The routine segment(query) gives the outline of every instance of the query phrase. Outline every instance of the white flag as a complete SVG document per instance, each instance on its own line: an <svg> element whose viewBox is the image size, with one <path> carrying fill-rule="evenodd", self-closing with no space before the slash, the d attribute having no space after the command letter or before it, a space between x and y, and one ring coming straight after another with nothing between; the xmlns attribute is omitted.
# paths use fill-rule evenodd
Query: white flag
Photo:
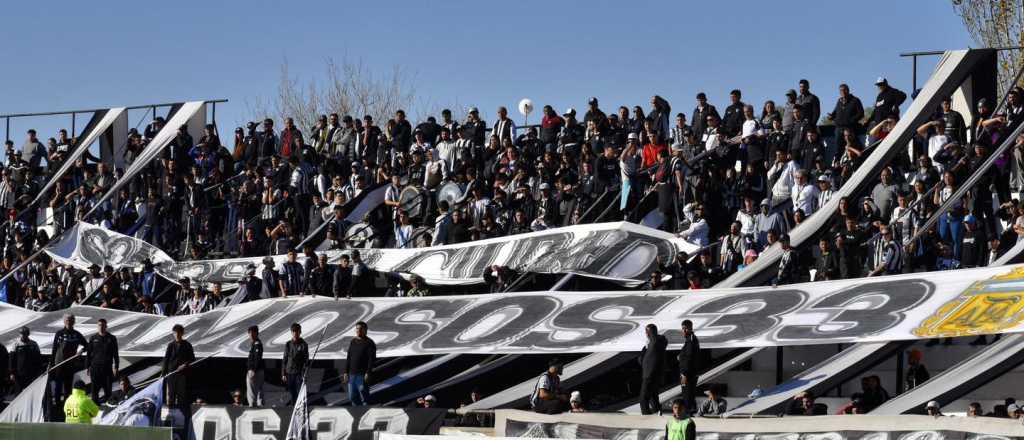
<svg viewBox="0 0 1024 440"><path fill-rule="evenodd" d="M45 422L44 413L44 402L46 390L47 379L47 375L43 374L20 392L0 414L0 422L5 423L41 423Z"/></svg>
<svg viewBox="0 0 1024 440"><path fill-rule="evenodd" d="M309 424L307 402L307 390L305 380L303 380L298 393L286 436L286 440L309 440Z"/></svg>
<svg viewBox="0 0 1024 440"><path fill-rule="evenodd" d="M129 398L123 401L114 409L103 416L98 424L103 425L134 426L140 426L144 427L153 426L159 417L163 403L163 389L164 379L160 378Z"/></svg>

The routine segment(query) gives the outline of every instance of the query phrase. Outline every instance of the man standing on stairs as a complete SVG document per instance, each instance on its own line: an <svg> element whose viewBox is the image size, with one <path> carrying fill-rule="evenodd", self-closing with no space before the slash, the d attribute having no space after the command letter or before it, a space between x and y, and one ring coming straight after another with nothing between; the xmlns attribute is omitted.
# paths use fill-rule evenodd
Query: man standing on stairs
<svg viewBox="0 0 1024 440"><path fill-rule="evenodd" d="M367 336L368 325L361 321L355 325L356 336L352 338L347 352L346 361L342 382L348 385L348 394L353 406L363 406L369 404L369 384L372 368L376 360L376 346L374 341Z"/></svg>
<svg viewBox="0 0 1024 440"><path fill-rule="evenodd" d="M700 356L700 347L698 339L693 330L693 323L689 320L684 320L681 325L682 334L683 338L682 345L678 358L680 383L681 387L683 402L687 411L693 411L697 409L695 398L695 393L698 382L699 372L702 368Z"/></svg>
<svg viewBox="0 0 1024 440"><path fill-rule="evenodd" d="M662 378L664 374L665 356L668 343L666 337L658 334L658 327L654 324L648 324L645 329L647 343L642 350L639 357L642 373L642 379L640 393L640 404L642 415L661 413L661 403L658 395Z"/></svg>

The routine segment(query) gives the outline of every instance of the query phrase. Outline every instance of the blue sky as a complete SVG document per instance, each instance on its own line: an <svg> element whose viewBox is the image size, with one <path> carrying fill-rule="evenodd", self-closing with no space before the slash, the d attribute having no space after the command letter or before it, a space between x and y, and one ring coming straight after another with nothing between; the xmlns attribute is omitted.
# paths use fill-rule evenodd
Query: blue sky
<svg viewBox="0 0 1024 440"><path fill-rule="evenodd" d="M246 101L275 95L281 62L287 57L293 75L322 80L325 58L362 60L370 68L383 74L398 64L413 74L420 102L478 106L490 122L498 105L513 106L526 96L539 105L584 108L588 96L598 96L606 112L621 104L646 104L653 93L667 97L675 111L692 109L694 93L703 90L720 109L727 105L729 89L742 88L745 100L759 108L765 99L783 100L783 93L805 77L829 110L843 81L868 104L874 97L873 79L883 74L897 87L910 93L911 62L899 52L969 47L973 44L947 0L834 2L819 1L726 2L566 1L500 3L459 1L371 2L69 2L57 8L30 1L5 4L0 36L0 114L145 104L207 98L228 98L232 102L218 107L218 123L224 131L250 117ZM29 126L39 128L41 137L52 137L58 127L71 124L67 118L12 121L12 136L18 146ZM937 58L921 61L919 85L926 79ZM142 113L131 115L132 126Z"/></svg>

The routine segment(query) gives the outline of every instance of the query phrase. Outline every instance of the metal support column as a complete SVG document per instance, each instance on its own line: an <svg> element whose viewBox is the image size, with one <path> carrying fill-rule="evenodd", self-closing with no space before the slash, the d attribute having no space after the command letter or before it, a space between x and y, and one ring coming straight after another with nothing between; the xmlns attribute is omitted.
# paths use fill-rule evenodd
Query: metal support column
<svg viewBox="0 0 1024 440"><path fill-rule="evenodd" d="M783 352L783 348L783 346L776 347L776 385L783 383L784 377L783 365L784 359Z"/></svg>
<svg viewBox="0 0 1024 440"><path fill-rule="evenodd" d="M904 360L905 354L903 350L899 350L896 355L896 389L896 394L902 394L905 390L905 384L903 379L904 375Z"/></svg>

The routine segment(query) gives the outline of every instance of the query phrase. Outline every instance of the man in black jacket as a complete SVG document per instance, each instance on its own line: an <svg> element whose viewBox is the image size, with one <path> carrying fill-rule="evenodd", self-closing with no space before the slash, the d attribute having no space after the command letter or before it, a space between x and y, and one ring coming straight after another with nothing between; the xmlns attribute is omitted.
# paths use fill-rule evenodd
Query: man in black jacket
<svg viewBox="0 0 1024 440"><path fill-rule="evenodd" d="M799 82L799 94L797 98L796 103L802 106L811 125L816 126L820 117L820 101L818 97L809 91L809 81L805 79L801 79Z"/></svg>
<svg viewBox="0 0 1024 440"><path fill-rule="evenodd" d="M248 328L248 334L251 344L246 363L247 368L246 381L247 402L250 407L263 406L263 387L265 376L265 364L263 358L263 346L259 336L259 331L258 326L254 325Z"/></svg>
<svg viewBox="0 0 1024 440"><path fill-rule="evenodd" d="M55 403L63 403L71 393L75 372L80 369L80 361L71 361L79 355L80 350L86 347L86 341L83 335L74 329L75 319L74 315L66 314L64 318L64 327L55 334L52 345L52 354L48 369L52 369L50 377L51 395Z"/></svg>
<svg viewBox="0 0 1024 440"><path fill-rule="evenodd" d="M34 380L43 373L43 366L42 357L37 343L29 338L30 332L28 327L23 326L20 330L21 337L15 344L11 353L10 374L17 387L19 392L26 387Z"/></svg>
<svg viewBox="0 0 1024 440"><path fill-rule="evenodd" d="M303 380L306 366L309 359L309 352L308 345L305 340L301 337L301 326L297 323L292 323L290 328L292 337L285 345L282 367L281 379L285 383L290 396L289 404L295 403Z"/></svg>
<svg viewBox="0 0 1024 440"><path fill-rule="evenodd" d="M692 321L688 320L684 320L681 325L683 339L682 344L678 358L680 382L683 399L686 404L686 408L692 412L696 410L695 392L698 384L699 373L703 367L700 357L700 345L697 336L694 334Z"/></svg>
<svg viewBox="0 0 1024 440"><path fill-rule="evenodd" d="M171 407L188 409L190 402L188 397L186 369L196 360L192 345L184 337L184 327L179 324L175 324L172 329L174 340L167 345L163 360L161 373L164 377L167 403Z"/></svg>
<svg viewBox="0 0 1024 440"><path fill-rule="evenodd" d="M851 94L847 84L840 84L839 89L839 97L832 112L827 115L828 119L832 121L835 127L834 144L835 153L841 155L845 145L845 139L842 132L846 129L852 129L854 134L859 134L863 131L860 121L864 116L864 109L862 103L859 98Z"/></svg>
<svg viewBox="0 0 1024 440"><path fill-rule="evenodd" d="M898 107L906 100L907 96L903 91L890 87L885 77L879 77L875 84L879 90L870 122L868 123L868 127L873 127L891 116L898 116L900 112Z"/></svg>
<svg viewBox="0 0 1024 440"><path fill-rule="evenodd" d="M708 103L705 93L701 92L696 95L697 105L692 114L691 120L693 135L698 139L702 139L702 138L707 127L706 120L708 116L713 116L717 119L720 119L717 109L712 105Z"/></svg>
<svg viewBox="0 0 1024 440"><path fill-rule="evenodd" d="M118 343L116 337L107 331L107 321L101 318L97 322L98 332L89 339L87 350L87 371L92 381L92 400L100 404L99 393L101 388L104 392L104 399L108 401L111 396L113 378L118 377L119 366Z"/></svg>
<svg viewBox="0 0 1024 440"><path fill-rule="evenodd" d="M734 137L740 134L744 120L743 111L745 105L741 100L741 90L735 89L730 92L731 105L726 108L725 113L722 119L722 127L726 136L730 138Z"/></svg>
<svg viewBox="0 0 1024 440"><path fill-rule="evenodd" d="M641 412L645 415L659 413L661 409L661 404L658 397L662 378L664 374L665 356L668 343L666 337L658 334L658 327L654 324L648 324L645 328L647 343L642 350L639 357L642 373L642 379L640 393L640 400Z"/></svg>
<svg viewBox="0 0 1024 440"><path fill-rule="evenodd" d="M342 382L347 384L349 397L353 406L363 406L369 404L369 383L372 369L376 359L376 346L374 341L367 336L368 325L361 321L355 325L356 335L351 341L348 348Z"/></svg>

